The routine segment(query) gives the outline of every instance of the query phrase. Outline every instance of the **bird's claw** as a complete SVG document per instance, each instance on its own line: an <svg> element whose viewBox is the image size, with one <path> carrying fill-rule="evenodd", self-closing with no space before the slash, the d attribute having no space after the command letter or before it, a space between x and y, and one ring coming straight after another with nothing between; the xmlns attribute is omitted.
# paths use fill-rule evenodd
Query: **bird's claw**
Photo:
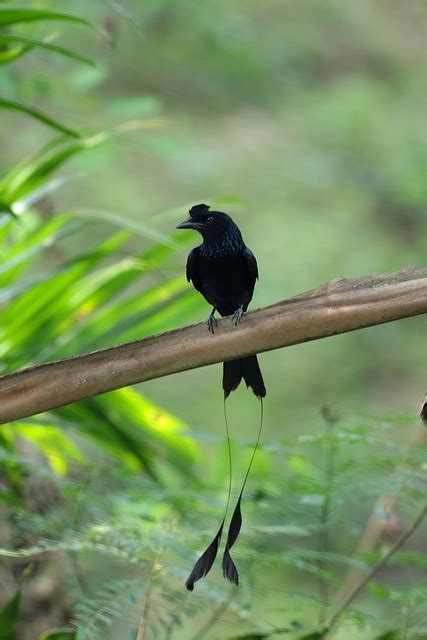
<svg viewBox="0 0 427 640"><path fill-rule="evenodd" d="M241 322L241 318L243 314L243 308L241 307L239 307L234 313L232 317L232 323L237 327Z"/></svg>
<svg viewBox="0 0 427 640"><path fill-rule="evenodd" d="M217 320L212 313L208 318L207 321L208 330L213 334L215 333L214 328L214 327L218 325L218 321Z"/></svg>

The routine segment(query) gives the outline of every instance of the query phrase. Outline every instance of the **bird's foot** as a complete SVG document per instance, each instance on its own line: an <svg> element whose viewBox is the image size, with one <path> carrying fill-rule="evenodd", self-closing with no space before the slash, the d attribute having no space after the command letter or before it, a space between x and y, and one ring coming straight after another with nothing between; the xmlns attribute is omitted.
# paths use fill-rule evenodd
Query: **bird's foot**
<svg viewBox="0 0 427 640"><path fill-rule="evenodd" d="M217 320L212 313L208 318L207 321L208 330L213 334L215 333L214 328L214 327L218 325L218 321Z"/></svg>
<svg viewBox="0 0 427 640"><path fill-rule="evenodd" d="M237 327L238 324L240 324L242 315L243 315L243 308L241 305L234 313L232 317L232 323Z"/></svg>

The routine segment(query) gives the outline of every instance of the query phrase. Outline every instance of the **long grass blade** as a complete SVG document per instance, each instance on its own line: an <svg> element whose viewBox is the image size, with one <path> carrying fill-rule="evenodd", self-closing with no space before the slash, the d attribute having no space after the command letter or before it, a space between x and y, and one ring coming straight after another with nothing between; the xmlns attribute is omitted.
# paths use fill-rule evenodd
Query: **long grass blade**
<svg viewBox="0 0 427 640"><path fill-rule="evenodd" d="M28 22L32 22L49 20L66 21L88 26L92 26L90 22L80 16L56 11L36 9L14 8L0 8L0 27L8 26Z"/></svg>
<svg viewBox="0 0 427 640"><path fill-rule="evenodd" d="M10 63L17 59L26 53L32 47L27 45L28 46L18 46L0 51L0 66L2 66ZM0 42L6 42L2 39L0 35Z"/></svg>
<svg viewBox="0 0 427 640"><path fill-rule="evenodd" d="M38 110L23 104L1 98L0 99L0 108L13 111L24 113L51 128L61 132L65 135L76 138L80 138L80 134L78 132L55 120Z"/></svg>
<svg viewBox="0 0 427 640"><path fill-rule="evenodd" d="M18 42L25 46L15 47L22 52L17 54L11 59L14 59L28 50L34 47L44 49L86 65L92 66L96 66L94 61L67 48L56 45L46 40L41 40L26 36L15 34L9 34L0 33L0 43ZM0 55L0 64L2 61L4 55L11 52L3 52Z"/></svg>
<svg viewBox="0 0 427 640"><path fill-rule="evenodd" d="M239 577L236 565L231 557L230 552L239 535L242 525L241 502L242 497L246 484L260 440L263 426L263 401L260 397L260 420L257 438L252 454L242 485L241 491L234 511L231 519L222 564L224 578L237 585L239 584Z"/></svg>

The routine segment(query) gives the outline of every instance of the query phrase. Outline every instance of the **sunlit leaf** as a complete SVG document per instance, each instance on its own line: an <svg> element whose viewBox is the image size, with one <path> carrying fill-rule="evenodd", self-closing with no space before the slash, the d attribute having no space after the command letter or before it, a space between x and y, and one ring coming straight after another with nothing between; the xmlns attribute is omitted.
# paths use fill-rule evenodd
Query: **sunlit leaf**
<svg viewBox="0 0 427 640"><path fill-rule="evenodd" d="M41 340L43 344L61 334L61 322L73 312L68 295L68 289L73 283L78 281L99 262L120 246L127 239L127 233L119 232L105 241L93 252L73 259L67 264L60 267L57 271L53 273L48 286L42 282L26 292L4 311L2 319L4 324L2 335L4 342L0 349L5 348L11 339L13 340L15 347L25 343L32 335L32 342L37 344L37 340Z"/></svg>
<svg viewBox="0 0 427 640"><path fill-rule="evenodd" d="M7 64L17 59L27 52L32 47L28 46L16 46L9 48L0 51L0 66ZM1 35L0 37L0 43L2 40Z"/></svg>
<svg viewBox="0 0 427 640"><path fill-rule="evenodd" d="M76 463L83 462L85 458L70 438L59 428L48 425L28 422L15 422L9 428L11 434L15 435L19 435L33 442L45 455L53 471L59 475L65 475L68 470L68 463L71 461Z"/></svg>
<svg viewBox="0 0 427 640"><path fill-rule="evenodd" d="M46 222L37 224L35 229L33 224L26 222L27 228L22 230L22 235L20 238L20 233L21 229L15 227L16 235L15 240L12 246L4 248L2 252L2 260L0 264L0 286L4 287L11 284L43 250L52 245L58 238L67 234L71 229L69 223L71 219L69 215L63 214L57 216Z"/></svg>
<svg viewBox="0 0 427 640"><path fill-rule="evenodd" d="M14 8L2 8L0 10L0 27L8 26L19 23L52 20L65 21L72 22L88 26L92 24L79 16L55 11L34 9Z"/></svg>
<svg viewBox="0 0 427 640"><path fill-rule="evenodd" d="M116 340L129 341L153 332L151 326L153 322L157 322L160 317L177 302L181 302L181 297L189 294L183 278L173 278L165 282L149 287L141 293L133 293L116 300L100 311L80 333L80 339L89 340L97 336L103 336L103 345ZM168 327L173 325L173 310L172 308ZM126 307L126 314L123 314L123 307Z"/></svg>
<svg viewBox="0 0 427 640"><path fill-rule="evenodd" d="M157 441L161 443L165 449L170 451L170 456L175 458L175 463L187 472L191 472L190 464L200 460L200 452L198 446L189 433L187 427L181 420L155 404L131 388L125 388L110 393L111 406L123 416L128 418L135 426L140 428L153 444Z"/></svg>
<svg viewBox="0 0 427 640"><path fill-rule="evenodd" d="M81 138L77 141L70 141L69 137L60 136L51 141L40 150L25 159L10 171L0 182L0 197L9 209L18 205L17 201L21 200L28 194L40 188L46 189L46 182L67 160L80 153L95 148L118 133L118 129L106 130L85 138ZM104 218L106 222L113 224L122 228L127 226L131 231L144 233L143 227L133 226L130 222L126 222L123 217L116 214L81 210L74 213L84 218L99 219ZM145 228L146 236L161 240L162 236L154 231ZM141 127L150 126L147 122L141 123ZM176 246L174 242L169 240L170 246Z"/></svg>
<svg viewBox="0 0 427 640"><path fill-rule="evenodd" d="M15 212L11 209L9 205L0 198L0 217L4 217L6 213L9 217L16 217L16 216Z"/></svg>
<svg viewBox="0 0 427 640"><path fill-rule="evenodd" d="M191 437L185 424L180 420L154 404L131 388L127 388L105 394L100 398L94 398L56 410L59 416L83 426L81 430L82 434L94 439L105 448L121 458L124 464L135 471L142 467L154 478L158 478L157 468L161 462L165 461L185 475L192 475L194 471L193 465L201 459L198 445Z"/></svg>
<svg viewBox="0 0 427 640"><path fill-rule="evenodd" d="M6 196L9 189L13 190L17 188L22 181L27 179L34 169L30 166L34 163L37 164L44 160L45 155L49 154L56 147L65 143L69 144L70 142L68 137L62 135L50 141L35 153L32 153L17 165L12 168L0 181L0 192L3 199L5 194ZM16 180L18 184L14 184ZM23 177L17 177L22 175Z"/></svg>
<svg viewBox="0 0 427 640"><path fill-rule="evenodd" d="M91 399L60 408L55 413L66 420L83 434L93 440L122 463L125 467L137 473L142 469L155 480L158 480L153 467L153 452L147 447L141 434L135 433L131 426L125 423L118 412L112 415L109 404L103 399Z"/></svg>

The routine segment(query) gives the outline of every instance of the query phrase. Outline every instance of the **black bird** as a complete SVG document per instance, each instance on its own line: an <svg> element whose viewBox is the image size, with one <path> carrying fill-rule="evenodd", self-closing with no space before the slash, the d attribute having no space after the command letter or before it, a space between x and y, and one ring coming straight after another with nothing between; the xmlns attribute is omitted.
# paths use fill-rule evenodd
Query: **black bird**
<svg viewBox="0 0 427 640"><path fill-rule="evenodd" d="M198 204L189 209L190 219L179 224L177 229L193 229L199 231L203 238L203 243L191 251L188 257L186 269L187 280L192 282L195 287L213 307L207 321L208 329L213 333L217 322L214 315L217 310L221 316L232 315L232 321L236 326L240 323L242 315L246 310L252 298L258 271L256 259L250 249L245 246L240 230L228 214L217 211L211 211L207 204ZM254 355L223 363L223 387L225 398L238 387L242 379L258 398L263 398L267 394L256 355Z"/></svg>
<svg viewBox="0 0 427 640"><path fill-rule="evenodd" d="M237 327L251 300L258 274L257 262L252 252L245 246L240 230L228 214L217 211L211 211L207 204L198 204L189 209L190 219L178 225L177 229L193 229L199 231L203 238L202 244L191 251L188 257L186 269L187 278L213 307L207 322L209 331L213 332L217 322L214 315L216 310L223 316L232 315L232 321ZM224 403L231 391L237 389L243 377L246 384L261 401L261 417L258 437L230 524L222 564L223 574L225 578L237 585L239 579L237 569L230 555L230 551L239 534L242 522L241 509L241 499L261 434L263 413L262 400L267 393L256 355L223 362L223 379ZM194 583L209 573L216 557L229 504L231 488L231 456L230 458L230 481L227 504L224 516L218 531L211 543L195 564L186 582L187 589L193 591Z"/></svg>

